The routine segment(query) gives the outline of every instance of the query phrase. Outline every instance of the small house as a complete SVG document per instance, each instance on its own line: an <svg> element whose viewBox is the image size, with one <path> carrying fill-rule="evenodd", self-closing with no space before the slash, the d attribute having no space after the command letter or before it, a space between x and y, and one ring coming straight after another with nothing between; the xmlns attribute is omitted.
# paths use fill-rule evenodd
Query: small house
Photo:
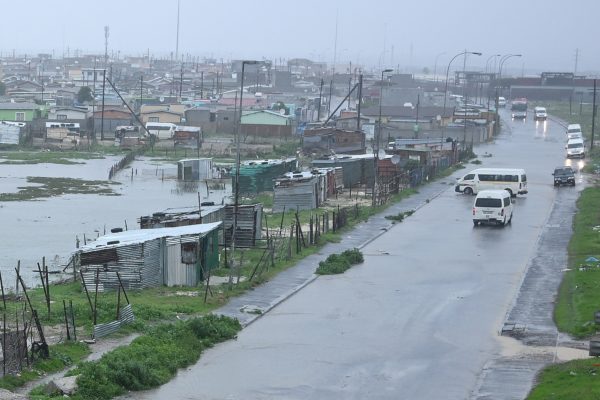
<svg viewBox="0 0 600 400"><path fill-rule="evenodd" d="M323 189L327 187L324 183L324 177L327 175L317 175L307 172L295 172L286 174L282 177L275 180L273 203L273 212L282 212L288 210L308 210L318 208L324 199L325 194Z"/></svg>
<svg viewBox="0 0 600 400"><path fill-rule="evenodd" d="M210 179L214 178L214 173L213 158L198 158L196 159L185 159L178 161L177 166L178 174L178 180L183 181L198 181Z"/></svg>
<svg viewBox="0 0 600 400"><path fill-rule="evenodd" d="M119 278L126 289L142 289L164 285L171 286L196 286L210 269L218 267L219 259L219 231L223 225L219 222L204 224L196 224L184 226L122 231L105 235L77 250L74 257L75 265L81 272L83 283L88 290L95 290L96 283L100 291L118 289Z"/></svg>

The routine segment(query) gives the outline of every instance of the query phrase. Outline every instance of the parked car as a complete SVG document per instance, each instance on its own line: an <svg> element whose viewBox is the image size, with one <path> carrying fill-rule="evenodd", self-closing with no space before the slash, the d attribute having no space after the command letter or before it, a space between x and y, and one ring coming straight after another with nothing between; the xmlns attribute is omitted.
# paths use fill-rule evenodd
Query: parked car
<svg viewBox="0 0 600 400"><path fill-rule="evenodd" d="M477 226L481 223L493 223L504 226L507 224L511 223L513 215L513 202L510 193L505 190L483 190L478 193L473 206L472 213L473 222L474 226Z"/></svg>
<svg viewBox="0 0 600 400"><path fill-rule="evenodd" d="M575 186L575 177L574 170L568 166L562 167L556 167L552 175L554 176L554 186L557 187L562 185L566 185Z"/></svg>

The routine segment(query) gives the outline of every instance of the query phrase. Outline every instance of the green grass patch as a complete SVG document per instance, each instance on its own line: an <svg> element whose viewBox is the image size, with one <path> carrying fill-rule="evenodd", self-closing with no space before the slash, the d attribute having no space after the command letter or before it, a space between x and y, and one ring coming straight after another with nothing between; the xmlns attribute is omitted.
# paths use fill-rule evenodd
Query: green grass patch
<svg viewBox="0 0 600 400"><path fill-rule="evenodd" d="M112 186L121 184L119 182L96 180L87 180L71 178L35 177L27 177L27 182L36 186L26 186L18 187L19 191L15 193L0 193L0 201L17 201L34 200L53 197L68 194L87 194L110 195L120 195L112 190Z"/></svg>
<svg viewBox="0 0 600 400"><path fill-rule="evenodd" d="M321 261L315 272L316 274L323 275L339 274L343 273L354 265L364 262L364 258L362 252L356 248L344 251L340 254L330 254L325 261Z"/></svg>
<svg viewBox="0 0 600 400"><path fill-rule="evenodd" d="M96 151L92 152L76 151L9 151L5 152L0 152L0 164L31 164L48 163L69 165L74 164L84 164L80 161L72 161L75 160L81 160L100 159L104 158L104 155Z"/></svg>
<svg viewBox="0 0 600 400"><path fill-rule="evenodd" d="M526 400L595 400L600 398L600 369L598 361L595 357L594 359L577 360L559 364L552 365L542 370L537 379L538 383L528 396Z"/></svg>
<svg viewBox="0 0 600 400"><path fill-rule="evenodd" d="M0 388L13 391L17 388L22 386L31 381L38 379L45 374L53 373L75 364L80 361L90 353L89 347L83 343L72 342L53 345L49 347L50 357L47 359L42 359L36 360L30 369L25 369L18 375L8 375L0 378Z"/></svg>
<svg viewBox="0 0 600 400"><path fill-rule="evenodd" d="M98 361L81 363L69 375L79 375L77 379L78 389L75 398L84 399L109 399L127 392L149 389L166 383L176 374L177 370L195 363L199 358L203 350L221 342L235 338L241 327L238 321L224 316L207 315L206 316L172 324L165 324L152 328L144 335L135 339L130 345L118 348L106 354Z"/></svg>
<svg viewBox="0 0 600 400"><path fill-rule="evenodd" d="M407 211L401 212L395 215L389 215L385 216L385 218L394 222L401 222L403 221L405 217L407 217L411 215L416 211L413 210L409 210Z"/></svg>
<svg viewBox="0 0 600 400"><path fill-rule="evenodd" d="M585 188L577 202L578 212L574 219L573 235L569 244L569 270L565 274L560 288L554 313L554 317L559 330L569 333L577 338L581 338L594 334L599 327L594 323L594 312L600 310L600 267L581 268L587 258L593 256L600 259L600 231L596 227L600 226L600 214L597 209L600 202L600 187L595 187Z"/></svg>

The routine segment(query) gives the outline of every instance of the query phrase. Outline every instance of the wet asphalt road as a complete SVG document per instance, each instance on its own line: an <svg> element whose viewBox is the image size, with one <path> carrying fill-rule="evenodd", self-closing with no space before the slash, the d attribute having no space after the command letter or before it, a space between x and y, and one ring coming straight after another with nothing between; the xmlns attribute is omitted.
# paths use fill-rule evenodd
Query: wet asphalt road
<svg viewBox="0 0 600 400"><path fill-rule="evenodd" d="M564 163L564 130L551 122L537 125L530 121L507 122L503 134L492 143L476 148L478 154L491 153L493 157L481 158L484 167L520 167L526 169L530 194L516 199L513 223L505 228L489 226L473 228L470 214L473 198L454 193L452 185L435 183L423 190L440 194L410 217L364 247L365 263L339 276L319 277L243 330L236 341L225 343L205 352L199 362L156 391L135 394L134 398L227 399L465 399L478 396L478 390L500 390L511 385L497 374L494 382L486 383L495 362L502 358L502 349L497 337L517 299L522 281L527 283L526 270L539 251L540 235L548 230L555 198L567 194L574 199L578 188L553 188L551 173L554 167ZM374 234L378 222L377 218L359 229L365 237ZM504 398L523 398L525 393L512 393ZM532 372L546 361L543 357L539 364L531 365ZM345 240L338 247L352 247ZM522 390L531 382L525 378Z"/></svg>

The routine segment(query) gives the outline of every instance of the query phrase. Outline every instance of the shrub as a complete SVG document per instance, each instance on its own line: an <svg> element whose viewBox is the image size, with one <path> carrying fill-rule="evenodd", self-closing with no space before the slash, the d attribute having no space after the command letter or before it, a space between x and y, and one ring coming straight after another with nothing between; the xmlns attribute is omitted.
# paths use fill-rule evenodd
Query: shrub
<svg viewBox="0 0 600 400"><path fill-rule="evenodd" d="M81 363L71 374L79 376L77 380L79 387L77 395L84 399L102 400L109 399L129 391L137 391L156 387L167 382L174 376L178 369L196 362L204 348L235 337L241 326L238 321L224 316L209 315L203 317L173 324L163 324L149 330L148 333L135 339L129 346L120 347L106 354L98 361Z"/></svg>
<svg viewBox="0 0 600 400"><path fill-rule="evenodd" d="M323 275L338 274L343 273L353 265L364 262L363 254L357 249L345 250L340 254L330 254L325 261L321 261L315 273Z"/></svg>

